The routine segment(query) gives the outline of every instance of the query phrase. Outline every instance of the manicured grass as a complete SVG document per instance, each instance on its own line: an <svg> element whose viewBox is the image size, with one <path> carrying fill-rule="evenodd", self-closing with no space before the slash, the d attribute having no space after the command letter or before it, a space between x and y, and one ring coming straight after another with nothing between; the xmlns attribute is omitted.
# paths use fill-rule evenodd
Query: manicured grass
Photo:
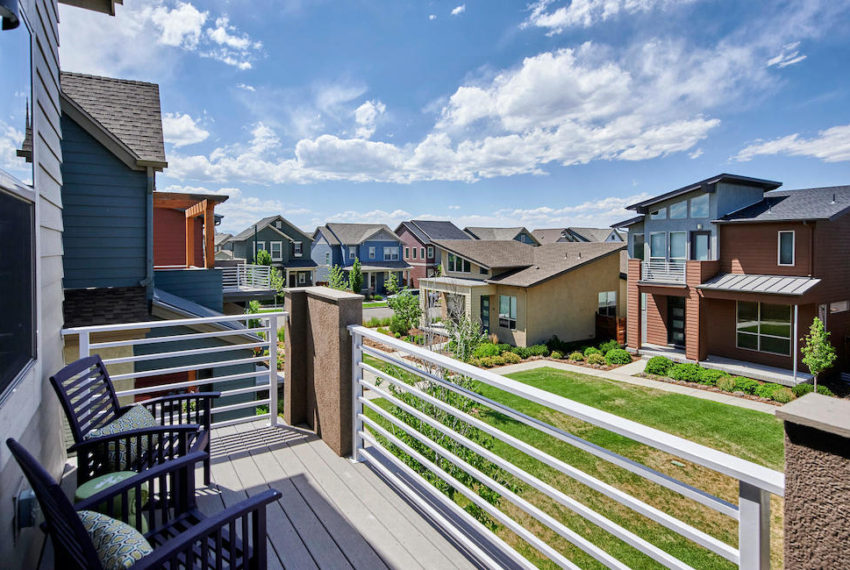
<svg viewBox="0 0 850 570"><path fill-rule="evenodd" d="M370 308L387 307L387 305L386 301L376 301L372 302L365 302L362 304L363 308Z"/></svg>
<svg viewBox="0 0 850 570"><path fill-rule="evenodd" d="M781 469L783 462L783 436L781 423L771 415L678 394L674 394L549 368L542 368L509 375L516 380L775 469ZM727 543L737 546L737 524L734 520L505 416L483 406L475 411L481 419L567 463L654 506ZM477 392L513 408L731 502L737 503L737 481L673 456L485 385L477 384ZM494 441L492 450L496 453L587 506L696 568L733 568L732 564L550 467L499 441ZM661 567L647 557L526 484L516 480L522 498L536 505L631 567L640 568ZM508 501L502 498L500 508L583 568L602 568L599 563ZM540 567L556 567L528 544L502 526L497 533ZM774 497L772 501L772 564L781 568L781 500Z"/></svg>

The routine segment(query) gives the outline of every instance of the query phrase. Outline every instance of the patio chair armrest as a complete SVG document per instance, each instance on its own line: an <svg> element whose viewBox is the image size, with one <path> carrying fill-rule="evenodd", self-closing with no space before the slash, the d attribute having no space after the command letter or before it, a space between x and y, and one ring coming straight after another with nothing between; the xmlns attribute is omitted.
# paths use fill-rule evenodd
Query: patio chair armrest
<svg viewBox="0 0 850 570"><path fill-rule="evenodd" d="M172 434L192 434L198 432L201 426L197 424L183 424L179 425L172 425L145 427L83 440L74 444L66 450L70 452L79 452L111 442L117 442L124 439L128 440L138 436L161 436L166 437Z"/></svg>
<svg viewBox="0 0 850 570"><path fill-rule="evenodd" d="M198 524L163 544L152 553L140 560L133 566L134 570L145 570L149 568L160 568L165 561L173 560L182 555L189 560L193 559L188 553L203 551L195 546L233 524L235 528L243 530L242 547L246 552L250 550L259 563L256 567L264 567L266 552L266 506L282 497L279 491L269 489L251 497L215 515L206 518ZM248 517L250 517L253 532L244 533L248 528ZM210 552L221 560L220 552L214 552ZM236 536L230 536L231 542L236 540Z"/></svg>

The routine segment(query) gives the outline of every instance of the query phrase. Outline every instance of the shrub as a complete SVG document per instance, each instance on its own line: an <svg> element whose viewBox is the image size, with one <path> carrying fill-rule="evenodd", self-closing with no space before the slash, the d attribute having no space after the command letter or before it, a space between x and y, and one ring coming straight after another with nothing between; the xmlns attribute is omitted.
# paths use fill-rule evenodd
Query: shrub
<svg viewBox="0 0 850 570"><path fill-rule="evenodd" d="M497 356L501 354L498 346L494 344L488 343L483 343L476 348L473 352L473 357L481 358L488 356Z"/></svg>
<svg viewBox="0 0 850 570"><path fill-rule="evenodd" d="M511 352L505 352L500 356L503 360L505 364L515 364L520 363L522 359L517 355Z"/></svg>
<svg viewBox="0 0 850 570"><path fill-rule="evenodd" d="M527 349L524 347L511 347L510 352L519 356L524 359L528 357Z"/></svg>
<svg viewBox="0 0 850 570"><path fill-rule="evenodd" d="M470 364L477 367L482 367L481 359L472 357L469 362L469 364Z"/></svg>
<svg viewBox="0 0 850 570"><path fill-rule="evenodd" d="M615 340L612 339L602 343L599 345L599 349L602 353L607 355L610 350L621 348L619 343Z"/></svg>
<svg viewBox="0 0 850 570"><path fill-rule="evenodd" d="M556 350L555 350L551 352L549 356L554 359L562 359L564 355L560 352Z"/></svg>
<svg viewBox="0 0 850 570"><path fill-rule="evenodd" d="M550 352L559 351L557 352L565 353L569 350L569 343L562 341L555 334L545 343Z"/></svg>
<svg viewBox="0 0 850 570"><path fill-rule="evenodd" d="M806 394L814 392L814 385L806 383L796 384L791 390L795 397L801 397Z"/></svg>
<svg viewBox="0 0 850 570"><path fill-rule="evenodd" d="M645 368L645 373L661 376L666 376L673 365L673 362L668 358L661 356L655 356L649 359Z"/></svg>
<svg viewBox="0 0 850 570"><path fill-rule="evenodd" d="M631 362L631 356L626 350L619 348L614 348L605 353L605 358L606 362L610 365L618 365L627 364Z"/></svg>
<svg viewBox="0 0 850 570"><path fill-rule="evenodd" d="M595 352L587 356L586 360L588 364L595 365L605 365L606 363L605 357L599 352Z"/></svg>
<svg viewBox="0 0 850 570"><path fill-rule="evenodd" d="M494 365L493 361L493 357L487 356L486 357L480 358L480 366L482 366L485 368L492 368Z"/></svg>
<svg viewBox="0 0 850 570"><path fill-rule="evenodd" d="M732 378L735 382L735 391L739 391L748 394L755 394L757 389L762 385L758 381L744 377L739 376Z"/></svg>
<svg viewBox="0 0 850 570"><path fill-rule="evenodd" d="M593 354L601 354L600 350L594 347L588 347L584 349L583 353L585 357L587 357Z"/></svg>
<svg viewBox="0 0 850 570"><path fill-rule="evenodd" d="M766 383L761 385L756 389L755 393L760 397L768 399L772 399L773 393L777 390L782 388L782 386L778 384L774 383Z"/></svg>
<svg viewBox="0 0 850 570"><path fill-rule="evenodd" d="M573 351L575 352L570 353L568 357L569 360L579 362L584 361L584 356L582 352L578 351Z"/></svg>
<svg viewBox="0 0 850 570"><path fill-rule="evenodd" d="M410 328L409 326L409 322L404 319L394 315L391 319L389 326L390 330L395 334L397 338L408 333Z"/></svg>
<svg viewBox="0 0 850 570"><path fill-rule="evenodd" d="M384 327L389 326L391 321L391 317L383 318L372 317L370 320L365 323L365 326L369 328Z"/></svg>
<svg viewBox="0 0 850 570"><path fill-rule="evenodd" d="M673 379L679 381L698 382L700 378L700 374L702 370L700 366L694 363L682 363L676 364L668 371L668 376Z"/></svg>
<svg viewBox="0 0 850 570"><path fill-rule="evenodd" d="M497 344L496 345L499 350L499 354L502 354L511 351L512 347L510 344L503 343Z"/></svg>
<svg viewBox="0 0 850 570"><path fill-rule="evenodd" d="M834 393L827 387L823 385L819 385L817 388L817 393L822 395L829 396L834 396Z"/></svg>
<svg viewBox="0 0 850 570"><path fill-rule="evenodd" d="M383 300L383 297L381 295L377 294L376 294L372 296L372 300L375 301L379 301Z"/></svg>
<svg viewBox="0 0 850 570"><path fill-rule="evenodd" d="M545 344L539 344L528 347L527 353L528 351L529 356L548 356L550 352Z"/></svg>
<svg viewBox="0 0 850 570"><path fill-rule="evenodd" d="M776 402L784 404L790 402L794 397L793 393L789 388L785 387L781 387L773 391L771 398Z"/></svg>
<svg viewBox="0 0 850 570"><path fill-rule="evenodd" d="M724 391L729 392L736 391L736 383L735 379L729 376L725 376L718 378L716 383L717 387Z"/></svg>
<svg viewBox="0 0 850 570"><path fill-rule="evenodd" d="M730 376L726 371L711 369L701 369L699 376L699 381L700 383L713 386L718 384L718 381L722 378Z"/></svg>
<svg viewBox="0 0 850 570"><path fill-rule="evenodd" d="M402 335L400 333L396 332L395 334L394 332L394 336L396 339L400 339Z"/></svg>

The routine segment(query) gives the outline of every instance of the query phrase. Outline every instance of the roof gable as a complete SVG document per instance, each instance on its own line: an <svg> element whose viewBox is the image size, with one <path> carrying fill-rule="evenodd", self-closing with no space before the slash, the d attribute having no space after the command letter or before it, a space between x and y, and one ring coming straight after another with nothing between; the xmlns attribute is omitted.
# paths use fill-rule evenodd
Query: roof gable
<svg viewBox="0 0 850 570"><path fill-rule="evenodd" d="M400 241L398 237L384 224L368 224L346 223L329 223L322 227L325 228L343 245L357 245L361 244L375 234L379 232L384 231L388 233L392 241Z"/></svg>
<svg viewBox="0 0 850 570"><path fill-rule="evenodd" d="M731 223L818 220L833 220L850 212L850 185L842 186L779 191L774 191L766 193L763 200L721 217L718 221Z"/></svg>
<svg viewBox="0 0 850 570"><path fill-rule="evenodd" d="M663 201L691 192L699 190L711 193L716 189L716 185L722 182L739 185L748 186L752 186L762 188L765 192L780 187L783 183L774 181L726 173L720 174L682 187L677 189L628 206L627 209L634 210L639 213L646 213L648 207Z"/></svg>

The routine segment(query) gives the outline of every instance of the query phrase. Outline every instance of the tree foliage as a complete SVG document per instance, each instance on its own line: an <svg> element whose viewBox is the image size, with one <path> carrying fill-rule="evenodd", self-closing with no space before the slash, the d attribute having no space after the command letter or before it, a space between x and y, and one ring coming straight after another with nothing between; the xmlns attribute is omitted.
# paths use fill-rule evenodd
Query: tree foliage
<svg viewBox="0 0 850 570"><path fill-rule="evenodd" d="M398 293L400 289L399 282L397 275L395 272L391 273L389 278L385 284L385 287L388 295L394 295Z"/></svg>
<svg viewBox="0 0 850 570"><path fill-rule="evenodd" d="M286 283L282 272L276 268L272 267L270 269L270 288L275 291L275 298L276 302L282 301L284 297L284 291L286 287Z"/></svg>
<svg viewBox="0 0 850 570"><path fill-rule="evenodd" d="M399 291L397 278L394 273L388 282L392 284L396 292L387 298L387 304L394 311L393 321L395 321L397 330L400 334L406 334L412 328L419 326L420 319L422 315L422 309L418 297L415 296L405 287ZM388 289L391 285L387 285Z"/></svg>
<svg viewBox="0 0 850 570"><path fill-rule="evenodd" d="M351 291L359 294L362 289L363 281L360 258L355 258L350 271L348 280Z"/></svg>
<svg viewBox="0 0 850 570"><path fill-rule="evenodd" d="M446 326L450 339L450 346L456 358L464 362L469 362L469 361L477 347L483 343L488 342L488 338L486 333L482 331L480 323L472 320L464 312L451 318L447 321Z"/></svg>
<svg viewBox="0 0 850 570"><path fill-rule="evenodd" d="M829 341L830 332L826 331L823 323L818 317L814 317L809 333L803 339L804 344L801 350L803 357L803 362L807 367L814 378L814 388L817 389L817 381L820 374L831 367L837 357L835 349Z"/></svg>
<svg viewBox="0 0 850 570"><path fill-rule="evenodd" d="M329 281L329 287L333 289L342 290L348 289L348 281L345 276L345 273L339 265L334 265L330 268Z"/></svg>
<svg viewBox="0 0 850 570"><path fill-rule="evenodd" d="M263 249L258 251L256 257L256 264L261 265L270 266L272 260L269 252Z"/></svg>

